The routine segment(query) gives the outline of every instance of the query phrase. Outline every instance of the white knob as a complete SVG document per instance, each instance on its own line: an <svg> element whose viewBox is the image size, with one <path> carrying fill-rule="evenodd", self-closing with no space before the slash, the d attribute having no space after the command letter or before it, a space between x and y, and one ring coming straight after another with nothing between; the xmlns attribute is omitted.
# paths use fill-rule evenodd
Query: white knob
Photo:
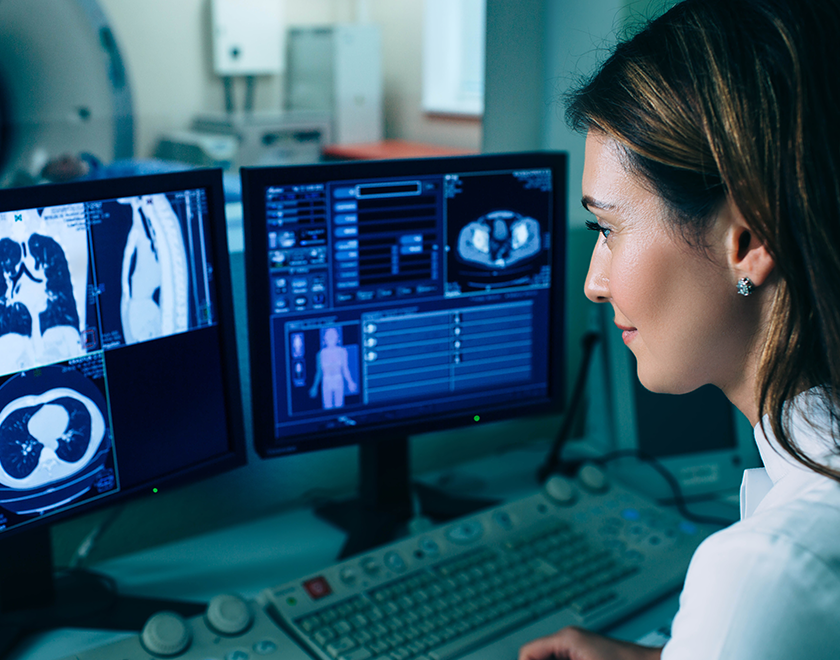
<svg viewBox="0 0 840 660"><path fill-rule="evenodd" d="M576 491L571 481L565 477L558 475L553 475L545 482L545 491L548 496L559 504L568 505L573 503L576 498Z"/></svg>
<svg viewBox="0 0 840 660"><path fill-rule="evenodd" d="M589 491L597 493L607 490L608 486L608 482L606 476L602 470L594 464L586 463L580 469L577 476L582 485Z"/></svg>
<svg viewBox="0 0 840 660"><path fill-rule="evenodd" d="M205 616L208 626L219 634L230 636L241 634L249 628L253 619L253 615L248 603L239 596L228 594L214 596L208 604Z"/></svg>
<svg viewBox="0 0 840 660"><path fill-rule="evenodd" d="M148 652L154 655L168 657L178 655L188 648L192 639L191 632L185 620L177 612L163 611L151 616L144 626L141 635L141 643Z"/></svg>

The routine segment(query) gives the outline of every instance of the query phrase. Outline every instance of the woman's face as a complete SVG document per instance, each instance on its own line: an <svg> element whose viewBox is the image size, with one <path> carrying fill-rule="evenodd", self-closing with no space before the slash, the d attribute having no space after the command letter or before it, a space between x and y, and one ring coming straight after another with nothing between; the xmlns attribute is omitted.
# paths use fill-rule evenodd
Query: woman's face
<svg viewBox="0 0 840 660"><path fill-rule="evenodd" d="M583 184L583 204L597 219L587 226L601 231L593 252L585 286L586 296L593 301L610 303L625 342L637 359L639 379L651 391L679 394L687 392L707 383L715 384L725 391L743 384L748 350L755 328L744 309L745 299L736 292L735 279L727 266L725 247L728 226L725 210L713 225L706 239L708 249L704 251L690 246L667 225L668 211L662 199L647 189L639 179L626 171L621 162L617 143L601 134L591 132L587 138Z"/></svg>

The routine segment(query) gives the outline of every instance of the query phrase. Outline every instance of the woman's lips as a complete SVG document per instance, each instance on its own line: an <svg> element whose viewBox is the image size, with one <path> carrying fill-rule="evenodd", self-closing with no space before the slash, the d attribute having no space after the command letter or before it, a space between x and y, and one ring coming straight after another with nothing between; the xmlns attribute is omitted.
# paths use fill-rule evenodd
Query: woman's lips
<svg viewBox="0 0 840 660"><path fill-rule="evenodd" d="M629 344L635 337L637 333L637 329L633 327L625 326L616 323L616 325L622 332L622 338L625 344Z"/></svg>

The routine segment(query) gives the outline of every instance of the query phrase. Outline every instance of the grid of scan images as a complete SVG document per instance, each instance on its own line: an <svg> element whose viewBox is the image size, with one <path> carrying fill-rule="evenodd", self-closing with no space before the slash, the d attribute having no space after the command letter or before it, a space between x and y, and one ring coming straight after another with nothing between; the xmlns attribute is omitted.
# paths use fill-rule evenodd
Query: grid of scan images
<svg viewBox="0 0 840 660"><path fill-rule="evenodd" d="M49 512L118 490L119 480L111 429L107 366L109 353L214 323L210 264L206 254L206 204L201 189L0 213L0 462L0 528L10 527Z"/></svg>

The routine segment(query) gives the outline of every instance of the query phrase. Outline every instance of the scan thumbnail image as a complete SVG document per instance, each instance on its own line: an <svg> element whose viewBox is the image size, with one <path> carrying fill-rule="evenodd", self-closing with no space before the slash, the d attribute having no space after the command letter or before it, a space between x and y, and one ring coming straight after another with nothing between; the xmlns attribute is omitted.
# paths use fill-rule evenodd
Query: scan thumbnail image
<svg viewBox="0 0 840 660"><path fill-rule="evenodd" d="M101 210L102 220L92 226L96 271L99 284L99 301L102 327L102 343L105 348L141 342L186 331L190 326L190 275L182 221L165 194L154 194L103 202Z"/></svg>
<svg viewBox="0 0 840 660"><path fill-rule="evenodd" d="M550 211L550 190L527 186L522 180L508 174L488 176L462 177L453 195L447 201L447 275L446 292L448 296L530 286L542 284L547 279L548 261L547 240Z"/></svg>
<svg viewBox="0 0 840 660"><path fill-rule="evenodd" d="M101 373L93 378L65 364L34 369L14 375L0 385L0 505L8 521L37 515L118 489L105 396L101 388L103 380ZM89 364L102 359L98 353L87 360Z"/></svg>
<svg viewBox="0 0 840 660"><path fill-rule="evenodd" d="M503 271L537 254L541 247L541 232L539 222L532 218L523 216L513 211L501 210L489 213L466 225L459 233L457 248L457 254L462 261L475 264L488 269Z"/></svg>
<svg viewBox="0 0 840 660"><path fill-rule="evenodd" d="M288 335L288 358L291 406L293 412L340 409L348 405L359 403L360 398L358 324L336 324L322 327L291 331Z"/></svg>
<svg viewBox="0 0 840 660"><path fill-rule="evenodd" d="M84 207L81 203L63 206L0 213L0 350L0 374L6 374L75 357L85 353L87 318L86 298L89 280L89 256Z"/></svg>

